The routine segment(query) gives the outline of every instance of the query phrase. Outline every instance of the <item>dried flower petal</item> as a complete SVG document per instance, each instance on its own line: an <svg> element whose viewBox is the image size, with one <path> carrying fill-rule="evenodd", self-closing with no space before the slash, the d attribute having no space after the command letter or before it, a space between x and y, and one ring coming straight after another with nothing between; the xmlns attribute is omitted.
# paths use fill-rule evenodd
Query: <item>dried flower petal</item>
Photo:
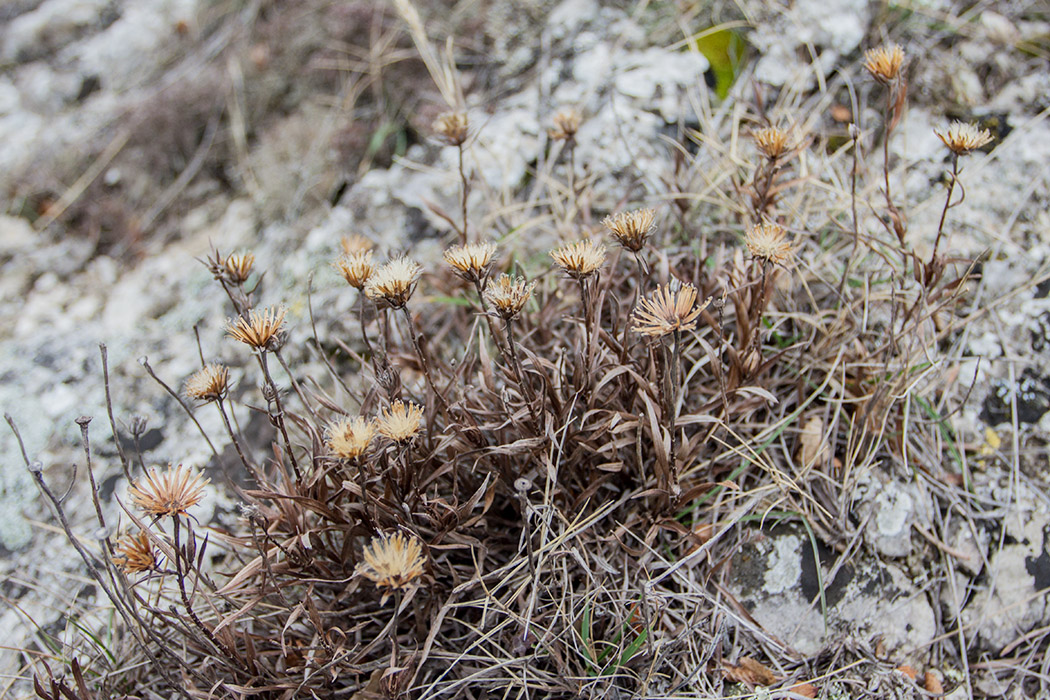
<svg viewBox="0 0 1050 700"><path fill-rule="evenodd" d="M747 231L745 238L745 244L753 257L766 263L781 264L791 257L791 244L786 239L786 231L780 226L771 222L765 222L752 227Z"/></svg>
<svg viewBox="0 0 1050 700"><path fill-rule="evenodd" d="M370 278L364 288L364 293L371 299L378 302L384 302L390 306L399 309L405 306L413 293L417 282L422 273L422 268L414 262L402 257L387 263L375 271Z"/></svg>
<svg viewBox="0 0 1050 700"><path fill-rule="evenodd" d="M613 235L623 247L635 253L641 251L655 227L655 211L649 207L628 212L620 212L604 218L602 223Z"/></svg>
<svg viewBox="0 0 1050 700"><path fill-rule="evenodd" d="M419 432L423 415L423 407L412 403L406 403L400 400L394 400L390 407L381 412L376 421L376 429L378 433L395 442L402 443L407 442Z"/></svg>
<svg viewBox="0 0 1050 700"><path fill-rule="evenodd" d="M226 258L223 265L226 279L236 285L240 285L247 281L251 274L254 262L254 255L247 253L242 255L231 255Z"/></svg>
<svg viewBox="0 0 1050 700"><path fill-rule="evenodd" d="M594 240L590 239L570 244L551 251L550 254L556 264L572 277L576 279L582 279L592 274L601 267L605 260L606 254L605 246Z"/></svg>
<svg viewBox="0 0 1050 700"><path fill-rule="evenodd" d="M553 120L554 127L548 131L549 138L553 140L558 140L573 141L582 121L582 117L578 110L572 108L568 108L559 111L554 115Z"/></svg>
<svg viewBox="0 0 1050 700"><path fill-rule="evenodd" d="M956 121L951 124L947 130L933 129L940 139L952 152L958 156L966 155L990 143L993 139L991 132L985 129L980 129L977 125Z"/></svg>
<svg viewBox="0 0 1050 700"><path fill-rule="evenodd" d="M531 296L535 282L528 282L522 277L515 278L502 273L496 280L490 282L485 291L484 297L493 307L496 313L505 320L510 320L519 314Z"/></svg>
<svg viewBox="0 0 1050 700"><path fill-rule="evenodd" d="M270 307L261 311L253 310L249 312L248 318L240 316L227 322L226 332L228 337L235 339L248 345L257 350L263 350L270 349L280 341L279 335L283 331L285 312L284 308Z"/></svg>
<svg viewBox="0 0 1050 700"><path fill-rule="evenodd" d="M133 503L147 513L154 516L171 516L175 517L186 514L187 510L198 503L203 498L204 488L210 481L180 464L174 468L170 466L159 476L155 469L149 469L142 480L135 480L129 488L129 495Z"/></svg>
<svg viewBox="0 0 1050 700"><path fill-rule="evenodd" d="M374 247L374 243L370 239L363 235L359 234L350 234L342 237L340 243L344 254L350 255L372 251Z"/></svg>
<svg viewBox="0 0 1050 700"><path fill-rule="evenodd" d="M346 417L329 427L326 443L330 451L337 457L343 459L356 459L366 452L376 432L376 426L374 422L363 417Z"/></svg>
<svg viewBox="0 0 1050 700"><path fill-rule="evenodd" d="M884 85L888 85L899 78L905 59L905 55L901 46L895 45L879 47L868 50L865 54L864 68L872 75L875 80Z"/></svg>
<svg viewBox="0 0 1050 700"><path fill-rule="evenodd" d="M184 392L187 397L198 401L207 402L219 400L225 397L228 387L229 372L228 368L220 364L209 364L193 374L185 383Z"/></svg>
<svg viewBox="0 0 1050 700"><path fill-rule="evenodd" d="M788 136L787 132L776 126L771 126L752 131L752 136L758 149L769 159L774 160L783 155L788 149Z"/></svg>
<svg viewBox="0 0 1050 700"><path fill-rule="evenodd" d="M369 546L364 547L362 554L363 561L357 565L355 572L374 582L377 587L398 590L405 588L424 573L424 560L421 543L415 537L407 537L400 532L393 535L382 535L373 539ZM386 591L383 597L384 602L391 591Z"/></svg>
<svg viewBox="0 0 1050 700"><path fill-rule="evenodd" d="M374 272L375 268L371 250L344 254L332 264L342 275L349 285L359 290L364 288Z"/></svg>
<svg viewBox="0 0 1050 700"><path fill-rule="evenodd" d="M684 284L676 291L672 291L671 286L658 286L651 298L641 298L635 313L635 327L638 332L651 337L661 337L676 331L688 331L696 328L696 320L710 300L697 307L696 302L698 294L696 288L691 284Z"/></svg>
<svg viewBox="0 0 1050 700"><path fill-rule="evenodd" d="M118 541L112 561L127 574L138 573L150 570L156 566L156 555L151 541L145 530L141 530L135 535L127 535Z"/></svg>
<svg viewBox="0 0 1050 700"><path fill-rule="evenodd" d="M434 122L432 127L436 135L449 145L460 146L468 139L469 123L467 114L462 112L447 112L440 115Z"/></svg>
<svg viewBox="0 0 1050 700"><path fill-rule="evenodd" d="M471 283L476 283L486 278L492 261L497 249L495 245L488 243L477 243L467 245L455 246L445 251L443 255L445 260L453 269L456 274Z"/></svg>

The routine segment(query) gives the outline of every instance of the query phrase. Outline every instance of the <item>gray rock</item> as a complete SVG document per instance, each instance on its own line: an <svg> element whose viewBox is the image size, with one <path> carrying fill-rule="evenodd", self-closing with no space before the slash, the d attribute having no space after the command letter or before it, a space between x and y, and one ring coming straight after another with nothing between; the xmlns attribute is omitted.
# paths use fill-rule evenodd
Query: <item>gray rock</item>
<svg viewBox="0 0 1050 700"><path fill-rule="evenodd" d="M921 648L936 636L934 613L925 597L899 568L862 555L840 568L833 580L827 580L833 560L828 551L819 545L821 564L819 578L810 539L803 529L784 527L764 538L743 546L731 561L728 588L766 631L800 654L811 656L842 638L862 640L880 639L888 650ZM822 615L820 596L822 582L827 616Z"/></svg>

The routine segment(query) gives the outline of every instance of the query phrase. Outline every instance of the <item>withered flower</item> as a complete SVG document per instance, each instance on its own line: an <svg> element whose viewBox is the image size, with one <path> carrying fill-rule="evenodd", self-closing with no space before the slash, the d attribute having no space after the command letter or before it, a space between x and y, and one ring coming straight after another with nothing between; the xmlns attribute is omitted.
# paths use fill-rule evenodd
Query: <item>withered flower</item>
<svg viewBox="0 0 1050 700"><path fill-rule="evenodd" d="M401 443L407 442L419 432L423 415L423 407L412 403L406 403L400 400L394 400L389 408L382 411L376 420L376 430L380 434L394 442Z"/></svg>
<svg viewBox="0 0 1050 700"><path fill-rule="evenodd" d="M559 110L554 116L553 121L554 126L548 132L549 138L553 140L562 140L570 142L574 141L576 135L582 122L582 117L579 111L573 108Z"/></svg>
<svg viewBox="0 0 1050 700"><path fill-rule="evenodd" d="M643 249L650 235L655 227L655 211L649 207L628 212L620 212L604 218L602 223L623 247L632 252L636 253Z"/></svg>
<svg viewBox="0 0 1050 700"><path fill-rule="evenodd" d="M447 112L438 116L432 126L436 135L448 145L461 146L468 138L469 123L467 114L463 112Z"/></svg>
<svg viewBox="0 0 1050 700"><path fill-rule="evenodd" d="M254 262L254 255L247 253L242 255L231 255L226 258L223 265L226 279L233 284L240 285L247 281L251 274Z"/></svg>
<svg viewBox="0 0 1050 700"><path fill-rule="evenodd" d="M184 392L186 396L197 401L208 402L223 399L227 392L228 387L229 371L226 366L219 364L208 364L189 377L184 386Z"/></svg>
<svg viewBox="0 0 1050 700"><path fill-rule="evenodd" d="M270 349L279 342L284 323L285 309L278 307L270 307L261 311L251 310L247 319L242 316L227 321L226 331L227 336L244 343L257 350L265 350Z"/></svg>
<svg viewBox="0 0 1050 700"><path fill-rule="evenodd" d="M606 254L605 246L601 244L596 240L591 239L583 241L579 241L551 251L550 255L558 265L570 276L578 280L588 277L601 267L605 260Z"/></svg>
<svg viewBox="0 0 1050 700"><path fill-rule="evenodd" d="M477 283L486 278L492 261L497 249L495 245L488 243L476 243L474 244L455 246L445 251L443 257L457 275L471 283Z"/></svg>
<svg viewBox="0 0 1050 700"><path fill-rule="evenodd" d="M672 291L671 286L658 286L652 297L640 299L635 315L635 327L638 332L654 338L661 337L676 331L688 331L696 328L696 320L710 300L696 306L697 290L691 283L680 286L676 291Z"/></svg>
<svg viewBox="0 0 1050 700"><path fill-rule="evenodd" d="M175 467L170 466L159 476L155 469L149 469L142 479L135 480L129 488L129 495L133 503L151 516L178 516L185 515L190 507L194 506L202 499L205 487L210 481L180 464Z"/></svg>
<svg viewBox="0 0 1050 700"><path fill-rule="evenodd" d="M374 422L361 416L344 418L330 426L326 442L329 449L333 454L341 459L356 459L366 452L376 432L376 426Z"/></svg>
<svg viewBox="0 0 1050 700"><path fill-rule="evenodd" d="M379 588L390 589L385 591L381 602L385 602L393 591L405 588L424 573L424 560L421 543L414 537L407 537L400 532L392 535L381 535L372 539L370 545L363 548L362 556L363 560L357 565L355 573L371 580Z"/></svg>
<svg viewBox="0 0 1050 700"><path fill-rule="evenodd" d="M135 535L126 535L118 541L115 554L111 560L126 573L130 574L148 571L156 566L156 555L151 541L145 530L141 530Z"/></svg>
<svg viewBox="0 0 1050 700"><path fill-rule="evenodd" d="M363 290L375 270L372 251L366 250L357 252L344 254L332 264L342 275L349 285L359 290Z"/></svg>
<svg viewBox="0 0 1050 700"><path fill-rule="evenodd" d="M405 307L415 289L416 284L422 273L422 268L414 262L402 257L387 263L376 270L365 285L364 292L369 298L377 302L383 302L396 309Z"/></svg>
<svg viewBox="0 0 1050 700"><path fill-rule="evenodd" d="M358 253L362 253L373 250L374 244L370 239L363 235L359 234L350 234L341 237L341 247L345 255L352 255Z"/></svg>
<svg viewBox="0 0 1050 700"><path fill-rule="evenodd" d="M934 129L936 134L949 150L957 156L966 155L990 143L993 139L991 132L985 129L980 129L977 125L955 121L946 130Z"/></svg>
<svg viewBox="0 0 1050 700"><path fill-rule="evenodd" d="M750 228L747 232L745 238L745 243L753 258L768 264L782 264L791 257L791 244L786 239L786 231L776 223L770 222L764 222Z"/></svg>
<svg viewBox="0 0 1050 700"><path fill-rule="evenodd" d="M770 160L775 160L784 154L788 149L788 136L787 132L776 126L769 126L753 131L752 136L757 148Z"/></svg>
<svg viewBox="0 0 1050 700"><path fill-rule="evenodd" d="M519 314L531 296L535 282L528 282L522 277L515 278L503 273L485 288L485 298L491 304L498 315L505 320L509 321Z"/></svg>
<svg viewBox="0 0 1050 700"><path fill-rule="evenodd" d="M884 85L889 85L899 78L905 59L905 55L901 45L895 45L878 47L866 51L865 56L864 67L876 81Z"/></svg>

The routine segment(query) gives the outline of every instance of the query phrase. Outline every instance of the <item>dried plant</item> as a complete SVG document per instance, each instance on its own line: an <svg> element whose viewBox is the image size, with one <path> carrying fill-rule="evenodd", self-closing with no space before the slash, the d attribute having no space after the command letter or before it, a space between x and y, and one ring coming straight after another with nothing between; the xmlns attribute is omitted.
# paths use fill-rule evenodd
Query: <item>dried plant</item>
<svg viewBox="0 0 1050 700"><path fill-rule="evenodd" d="M415 262L402 257L387 263L378 268L369 278L364 288L364 294L374 301L380 302L394 309L403 309L407 304L422 273L422 268Z"/></svg>
<svg viewBox="0 0 1050 700"><path fill-rule="evenodd" d="M191 469L180 464L174 467L170 466L159 474L155 469L149 469L141 479L135 481L129 488L129 495L133 504L152 516L157 517L169 516L175 517L188 515L188 509L198 504L204 495L204 489L211 479L203 478Z"/></svg>
<svg viewBox="0 0 1050 700"><path fill-rule="evenodd" d="M208 364L188 378L184 386L184 392L186 396L196 401L205 402L217 401L225 397L228 389L229 375L229 370L226 366L218 364Z"/></svg>
<svg viewBox="0 0 1050 700"><path fill-rule="evenodd" d="M242 316L228 321L226 329L227 336L245 344L258 351L264 351L274 349L280 344L284 327L285 309L272 307L261 311L250 311L246 317Z"/></svg>

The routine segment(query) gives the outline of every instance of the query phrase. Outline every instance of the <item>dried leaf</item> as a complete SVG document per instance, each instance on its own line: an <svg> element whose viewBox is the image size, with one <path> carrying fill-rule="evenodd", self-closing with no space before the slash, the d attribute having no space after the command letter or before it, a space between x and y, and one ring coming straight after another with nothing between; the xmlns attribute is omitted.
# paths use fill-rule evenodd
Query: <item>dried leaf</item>
<svg viewBox="0 0 1050 700"><path fill-rule="evenodd" d="M767 686L774 684L779 680L776 674L769 668L751 657L742 657L736 666L726 664L724 668L727 677L733 681L743 683L750 686L760 685Z"/></svg>

